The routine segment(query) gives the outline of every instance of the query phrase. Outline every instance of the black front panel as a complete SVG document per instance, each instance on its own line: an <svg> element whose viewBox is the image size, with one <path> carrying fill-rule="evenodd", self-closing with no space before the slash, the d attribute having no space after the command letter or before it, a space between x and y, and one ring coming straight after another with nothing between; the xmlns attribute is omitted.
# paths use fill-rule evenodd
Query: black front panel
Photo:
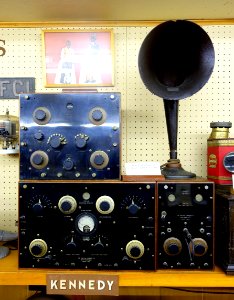
<svg viewBox="0 0 234 300"><path fill-rule="evenodd" d="M215 213L216 224L215 231L215 247L216 251L215 256L215 260L216 264L222 268L226 272L231 275L234 275L234 195L227 191L222 191L216 190L216 203L215 208L216 206Z"/></svg>
<svg viewBox="0 0 234 300"><path fill-rule="evenodd" d="M54 179L62 180L67 179L71 180L88 179L120 179L120 93L92 93L70 94L63 94L40 94L20 95L20 179Z"/></svg>
<svg viewBox="0 0 234 300"><path fill-rule="evenodd" d="M155 184L151 183L119 182L54 182L39 181L35 182L20 182L19 187L19 268L66 268L89 269L130 269L155 270Z"/></svg>
<svg viewBox="0 0 234 300"><path fill-rule="evenodd" d="M172 269L213 269L213 202L214 184L209 182L200 182L165 182L157 184L158 191L157 195L158 215L158 235L157 240L158 244L157 263L157 268Z"/></svg>

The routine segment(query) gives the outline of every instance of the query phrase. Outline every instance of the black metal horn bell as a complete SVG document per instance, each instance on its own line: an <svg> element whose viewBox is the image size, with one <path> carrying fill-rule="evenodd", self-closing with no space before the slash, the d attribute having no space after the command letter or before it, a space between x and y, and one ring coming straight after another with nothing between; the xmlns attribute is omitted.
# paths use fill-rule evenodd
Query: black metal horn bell
<svg viewBox="0 0 234 300"><path fill-rule="evenodd" d="M142 80L148 90L163 99L166 119L168 136L170 151L170 158L162 169L162 173L165 177L171 179L192 178L197 176L193 173L187 172L181 166L179 159L177 159L177 146L178 116L179 100L186 98L197 92L206 84L212 73L214 66L215 57L213 44L207 33L198 25L190 21L184 20L179 20L175 21L167 21L157 26L151 30L142 43L139 54L138 61L139 72Z"/></svg>

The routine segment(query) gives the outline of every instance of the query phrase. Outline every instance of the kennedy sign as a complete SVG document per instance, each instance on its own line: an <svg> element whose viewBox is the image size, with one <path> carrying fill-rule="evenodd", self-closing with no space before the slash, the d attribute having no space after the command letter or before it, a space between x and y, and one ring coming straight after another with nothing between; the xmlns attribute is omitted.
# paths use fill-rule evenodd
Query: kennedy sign
<svg viewBox="0 0 234 300"><path fill-rule="evenodd" d="M104 295L119 296L119 279L117 275L85 274L47 274L47 294L73 295Z"/></svg>
<svg viewBox="0 0 234 300"><path fill-rule="evenodd" d="M9 77L7 78L0 78L0 99L15 99L19 97L19 94L26 93L34 93L35 91L35 78L27 77L19 77L13 78Z"/></svg>

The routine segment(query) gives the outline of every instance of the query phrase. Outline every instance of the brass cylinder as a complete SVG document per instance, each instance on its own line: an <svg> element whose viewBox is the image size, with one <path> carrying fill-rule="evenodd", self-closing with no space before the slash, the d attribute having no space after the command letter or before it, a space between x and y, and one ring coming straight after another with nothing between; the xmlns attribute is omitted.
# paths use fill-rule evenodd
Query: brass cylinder
<svg viewBox="0 0 234 300"><path fill-rule="evenodd" d="M208 139L208 140L219 139L225 139L229 138L229 128L233 127L231 122L213 122L209 124L212 129L211 133Z"/></svg>

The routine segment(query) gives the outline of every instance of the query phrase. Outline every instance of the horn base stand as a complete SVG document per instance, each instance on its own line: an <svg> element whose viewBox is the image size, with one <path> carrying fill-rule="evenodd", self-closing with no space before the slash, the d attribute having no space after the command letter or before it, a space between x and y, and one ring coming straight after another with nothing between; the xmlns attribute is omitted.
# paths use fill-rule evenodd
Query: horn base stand
<svg viewBox="0 0 234 300"><path fill-rule="evenodd" d="M182 168L181 164L179 159L169 159L166 164L162 166L162 170L161 171L162 175L164 175L166 179L185 179L192 178L196 177L196 174L186 171Z"/></svg>

